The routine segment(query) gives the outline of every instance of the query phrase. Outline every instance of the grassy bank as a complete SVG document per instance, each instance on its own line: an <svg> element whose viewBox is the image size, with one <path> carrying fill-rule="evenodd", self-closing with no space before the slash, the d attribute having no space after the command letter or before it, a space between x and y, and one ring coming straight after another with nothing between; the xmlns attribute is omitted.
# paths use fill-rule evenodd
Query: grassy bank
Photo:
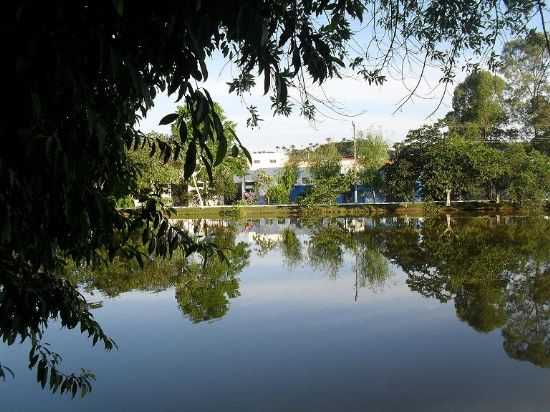
<svg viewBox="0 0 550 412"><path fill-rule="evenodd" d="M480 201L478 202L453 202L451 207L445 207L444 202L420 202L398 203L368 204L351 204L304 207L293 205L216 206L206 207L188 207L176 208L175 218L241 218L245 219L262 218L308 217L345 217L383 215L390 216L411 216L409 217L443 214L462 214L475 215L498 214L505 215L521 213L534 213L533 208L521 207L505 202L498 205L493 202ZM548 210L548 205L544 208Z"/></svg>

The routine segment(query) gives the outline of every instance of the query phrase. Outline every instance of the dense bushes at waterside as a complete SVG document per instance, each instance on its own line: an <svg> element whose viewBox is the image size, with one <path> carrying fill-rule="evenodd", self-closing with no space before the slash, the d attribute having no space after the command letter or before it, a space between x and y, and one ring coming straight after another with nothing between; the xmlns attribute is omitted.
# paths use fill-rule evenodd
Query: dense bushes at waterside
<svg viewBox="0 0 550 412"><path fill-rule="evenodd" d="M533 201L538 202L548 197L550 190L550 157L533 148L530 143L488 142L441 132L440 125L424 127L409 133L405 142L397 145L393 161L383 168L385 192L389 200L408 201L420 196L426 200L463 199L490 199L499 202L503 198L520 203Z"/></svg>

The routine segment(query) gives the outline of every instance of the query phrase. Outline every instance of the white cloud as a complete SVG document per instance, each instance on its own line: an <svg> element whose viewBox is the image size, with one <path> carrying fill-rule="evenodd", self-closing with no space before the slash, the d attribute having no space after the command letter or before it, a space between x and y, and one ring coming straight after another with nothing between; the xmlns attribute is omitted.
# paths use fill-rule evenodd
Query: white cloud
<svg viewBox="0 0 550 412"><path fill-rule="evenodd" d="M390 78L383 86L370 86L364 81L351 78L331 79L322 86L327 97L334 100L340 112L350 114L363 113L355 118L341 116L328 109L321 107L321 111L332 118L320 116L314 127L305 119L294 113L287 118L280 116L274 118L271 113L269 96L263 96L262 87L258 85L254 89L251 96L245 98L246 104L237 95L229 95L227 83L233 76L229 67L219 75L211 69L211 76L203 86L208 89L214 100L220 103L226 112L227 117L238 124L237 132L244 144L253 150L274 148L276 146L304 146L311 142L320 142L329 137L338 139L352 136L351 122L354 121L358 130L371 129L381 132L386 139L392 143L403 139L408 131L434 119L449 110L449 96L437 113L430 119L426 119L437 106L442 90L431 91L433 85L437 84L439 76L436 72L427 72L418 89L418 94L432 98L413 97L400 112L394 113L400 100L406 96L415 85L416 80L412 75L404 81ZM152 130L167 133L171 129L167 126L158 126L159 120L166 114L174 111L176 106L175 99L160 94L155 101L155 105L140 125L142 130L147 132ZM245 105L256 105L263 120L259 129L250 130L246 127L247 111ZM318 97L325 96L319 87L310 85L310 91ZM295 97L295 92L290 91L290 95Z"/></svg>

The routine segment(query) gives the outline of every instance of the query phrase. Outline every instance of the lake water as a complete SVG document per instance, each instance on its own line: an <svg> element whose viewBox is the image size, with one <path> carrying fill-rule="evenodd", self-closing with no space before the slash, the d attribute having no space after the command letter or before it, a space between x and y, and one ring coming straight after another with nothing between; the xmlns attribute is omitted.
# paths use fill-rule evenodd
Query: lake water
<svg viewBox="0 0 550 412"><path fill-rule="evenodd" d="M51 323L43 339L63 357L62 369L71 373L85 367L96 375L93 391L82 399L52 394L36 383L36 372L27 370L28 343L0 347L0 360L16 374L0 384L0 411L325 411L494 411L549 412L550 404L550 221L545 218L497 217L433 219L362 218L331 220L185 221L180 223L196 232L209 234L225 251L227 262L212 258L204 267L195 259L185 271L181 259L152 263L142 270L121 262L106 271L74 274L89 302L94 302L94 316L120 348L107 353L100 345L93 347L87 338Z"/></svg>

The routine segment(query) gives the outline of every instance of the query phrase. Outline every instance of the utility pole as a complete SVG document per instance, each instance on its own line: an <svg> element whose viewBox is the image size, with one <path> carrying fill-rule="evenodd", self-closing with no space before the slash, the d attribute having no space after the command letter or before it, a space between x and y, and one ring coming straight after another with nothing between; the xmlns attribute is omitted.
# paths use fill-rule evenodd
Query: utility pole
<svg viewBox="0 0 550 412"><path fill-rule="evenodd" d="M353 168L354 166L354 172L356 172L357 168L357 152L356 137L356 133L355 124L352 120L353 136L353 141L354 159L354 163ZM357 181L355 181L354 184L354 203L357 203L358 199L357 186Z"/></svg>
<svg viewBox="0 0 550 412"><path fill-rule="evenodd" d="M355 124L352 120L353 135L353 139L354 153L354 161L355 163L357 159L357 155L356 138L356 131Z"/></svg>

